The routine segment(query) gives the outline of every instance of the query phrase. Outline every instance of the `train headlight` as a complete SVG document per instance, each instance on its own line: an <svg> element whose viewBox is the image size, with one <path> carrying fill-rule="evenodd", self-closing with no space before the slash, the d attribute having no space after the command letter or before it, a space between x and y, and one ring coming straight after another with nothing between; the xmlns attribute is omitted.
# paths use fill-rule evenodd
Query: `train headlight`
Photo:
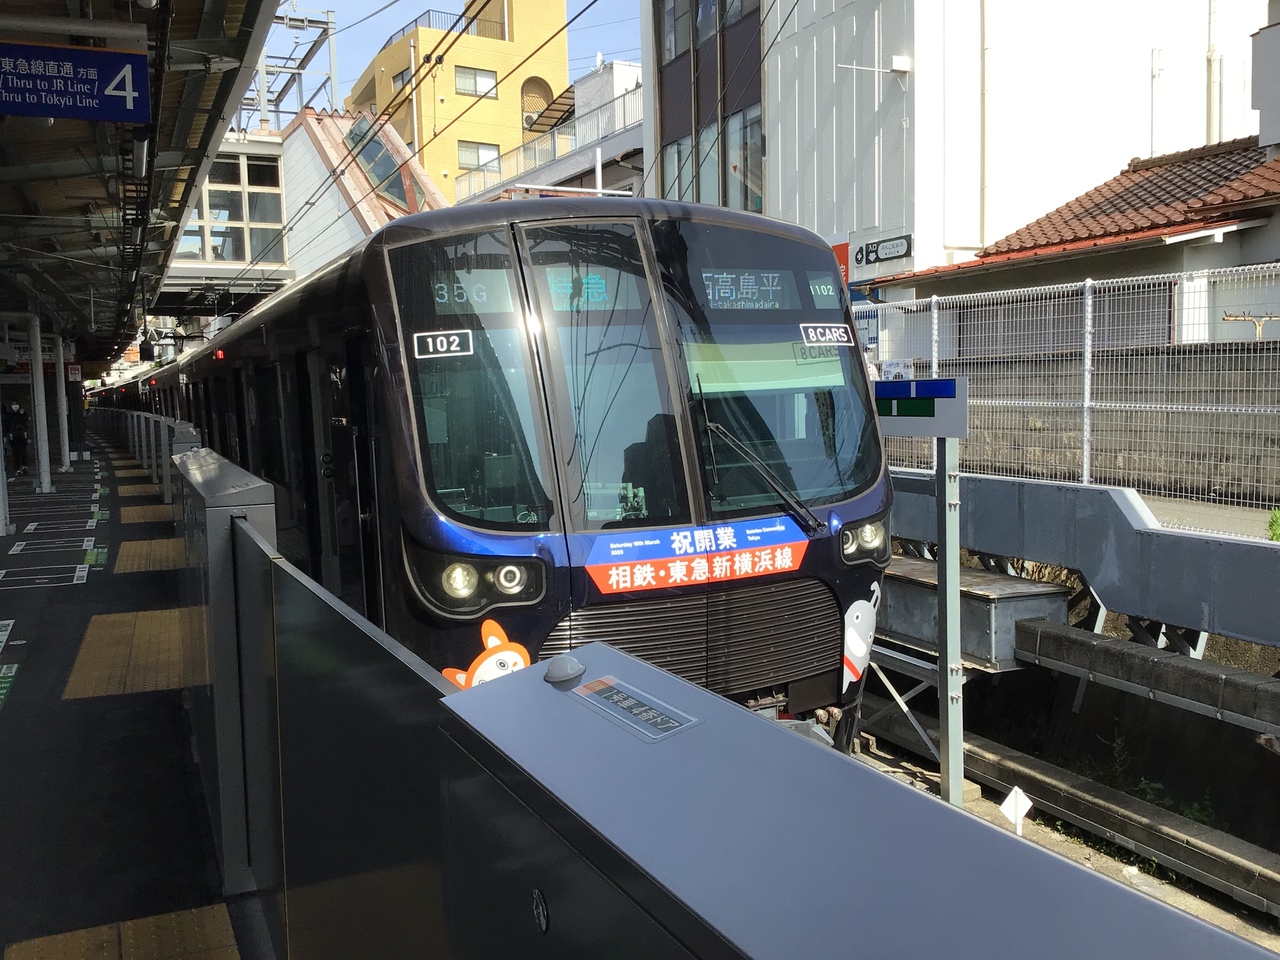
<svg viewBox="0 0 1280 960"><path fill-rule="evenodd" d="M492 575L492 581L497 590L508 596L515 596L520 594L526 587L529 577L525 568L517 564L504 564L496 569Z"/></svg>
<svg viewBox="0 0 1280 960"><path fill-rule="evenodd" d="M858 525L848 525L842 528L840 534L840 547L842 559L848 564L867 560L873 561L880 565L887 565L890 557L890 544L888 532L884 520L875 520Z"/></svg>
<svg viewBox="0 0 1280 960"><path fill-rule="evenodd" d="M456 562L448 565L443 572L441 579L442 587L447 594L455 599L464 600L469 598L474 594L479 583L479 577L475 568L469 564Z"/></svg>
<svg viewBox="0 0 1280 960"><path fill-rule="evenodd" d="M406 532L402 531L402 560L408 585L421 605L438 614L454 619L473 619L492 607L536 604L544 598L546 587L546 573L543 563L534 557L486 556L444 553L426 548Z"/></svg>

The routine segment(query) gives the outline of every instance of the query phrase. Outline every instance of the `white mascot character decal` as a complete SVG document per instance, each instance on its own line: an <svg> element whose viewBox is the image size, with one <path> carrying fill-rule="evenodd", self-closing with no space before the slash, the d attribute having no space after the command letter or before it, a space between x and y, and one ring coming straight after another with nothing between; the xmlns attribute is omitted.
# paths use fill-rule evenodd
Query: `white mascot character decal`
<svg viewBox="0 0 1280 960"><path fill-rule="evenodd" d="M869 662L881 596L881 584L873 581L870 600L857 600L851 605L844 617L843 669L841 690L846 693L852 684L856 684L861 680Z"/></svg>

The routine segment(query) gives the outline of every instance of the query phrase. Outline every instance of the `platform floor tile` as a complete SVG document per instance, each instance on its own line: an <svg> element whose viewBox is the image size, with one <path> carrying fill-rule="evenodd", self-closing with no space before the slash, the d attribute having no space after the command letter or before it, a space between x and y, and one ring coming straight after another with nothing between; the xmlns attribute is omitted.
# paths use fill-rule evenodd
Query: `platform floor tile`
<svg viewBox="0 0 1280 960"><path fill-rule="evenodd" d="M119 544L113 573L130 573L144 571L179 569L185 566L185 556L184 541L180 538L164 538L166 539L124 541Z"/></svg>
<svg viewBox="0 0 1280 960"><path fill-rule="evenodd" d="M231 923L224 904L105 925L13 944L5 952L3 960L238 960L239 956Z"/></svg>
<svg viewBox="0 0 1280 960"><path fill-rule="evenodd" d="M116 492L120 497L154 496L158 496L160 492L158 487L151 483L144 483L140 484L123 484L117 487Z"/></svg>
<svg viewBox="0 0 1280 960"><path fill-rule="evenodd" d="M149 470L141 469L139 465L139 468L133 469L117 469L113 471L114 475L117 479L124 478L135 478L150 477Z"/></svg>
<svg viewBox="0 0 1280 960"><path fill-rule="evenodd" d="M180 689L185 685L183 669L182 638L192 612L187 607L174 609L97 615L91 619L63 694L65 700L167 689Z"/></svg>
<svg viewBox="0 0 1280 960"><path fill-rule="evenodd" d="M124 506L120 508L120 520L125 523L164 521L172 519L172 510L170 506L161 504L154 505L134 506Z"/></svg>

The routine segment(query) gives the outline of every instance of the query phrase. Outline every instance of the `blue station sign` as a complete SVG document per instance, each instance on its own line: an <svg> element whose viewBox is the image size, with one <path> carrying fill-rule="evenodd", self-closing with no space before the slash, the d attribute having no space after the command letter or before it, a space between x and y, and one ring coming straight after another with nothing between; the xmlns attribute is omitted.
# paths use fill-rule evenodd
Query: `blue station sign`
<svg viewBox="0 0 1280 960"><path fill-rule="evenodd" d="M0 42L0 114L96 120L147 125L151 117L146 53L87 47L74 47Z"/></svg>

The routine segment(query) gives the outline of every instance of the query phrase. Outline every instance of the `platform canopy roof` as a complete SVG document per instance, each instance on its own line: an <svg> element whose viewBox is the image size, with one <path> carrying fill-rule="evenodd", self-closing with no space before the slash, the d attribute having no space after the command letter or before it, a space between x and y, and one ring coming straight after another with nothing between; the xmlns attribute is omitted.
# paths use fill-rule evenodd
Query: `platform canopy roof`
<svg viewBox="0 0 1280 960"><path fill-rule="evenodd" d="M160 281L201 184L251 82L276 10L276 0L6 0L0 7L0 315L7 323L38 310L45 330L75 340L80 360L113 360L136 335L139 321L156 296Z"/></svg>

